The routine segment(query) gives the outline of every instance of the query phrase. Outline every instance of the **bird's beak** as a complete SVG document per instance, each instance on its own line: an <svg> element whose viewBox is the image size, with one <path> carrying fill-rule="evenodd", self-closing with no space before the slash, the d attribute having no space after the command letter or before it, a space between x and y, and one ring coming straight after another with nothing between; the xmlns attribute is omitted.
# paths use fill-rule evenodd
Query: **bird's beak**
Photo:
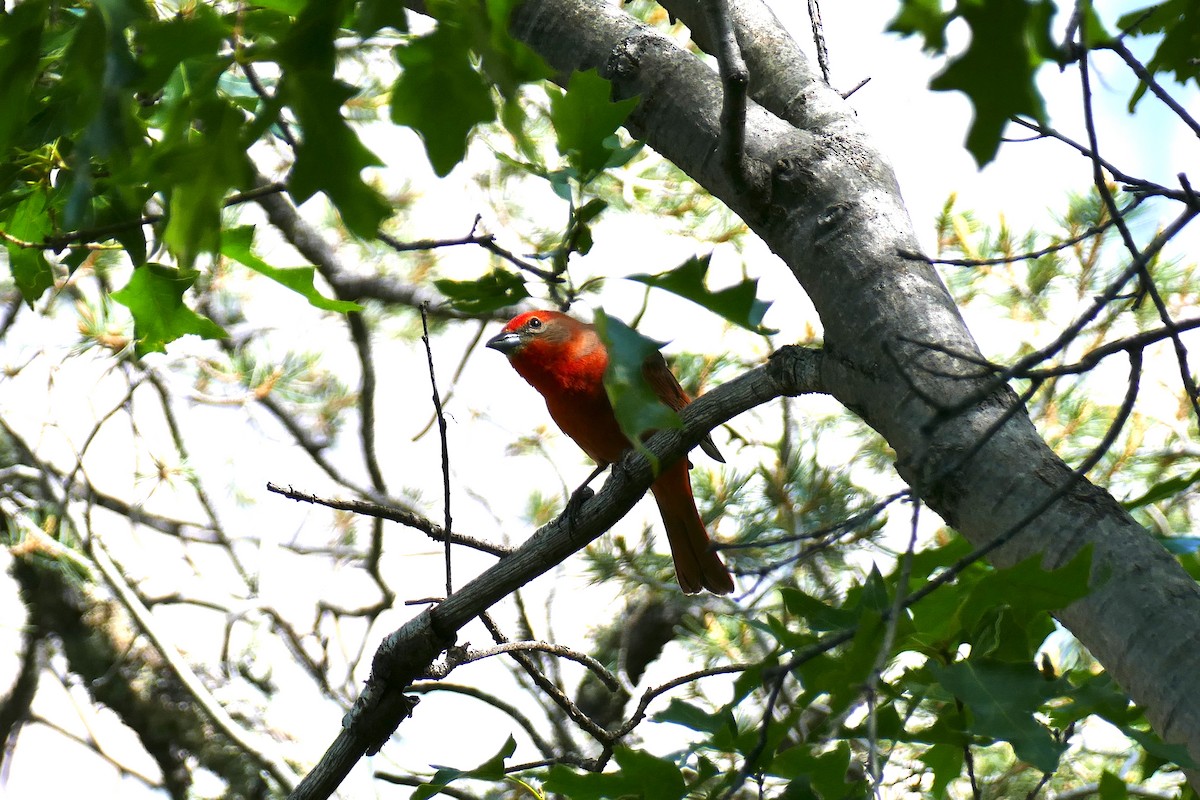
<svg viewBox="0 0 1200 800"><path fill-rule="evenodd" d="M493 337L486 342L486 347L496 350L507 355L512 352L521 345L522 341L520 334L515 331L505 331Z"/></svg>

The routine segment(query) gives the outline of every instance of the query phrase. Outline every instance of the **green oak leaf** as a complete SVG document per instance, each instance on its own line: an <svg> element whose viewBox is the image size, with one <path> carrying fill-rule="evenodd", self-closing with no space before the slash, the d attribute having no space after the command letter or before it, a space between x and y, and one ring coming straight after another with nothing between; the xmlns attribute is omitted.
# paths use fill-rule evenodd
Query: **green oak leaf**
<svg viewBox="0 0 1200 800"><path fill-rule="evenodd" d="M505 778L505 761L512 756L516 749L516 743L511 734L496 754L475 768L467 769L459 769L448 767L438 767L434 775L427 783L420 786L412 795L412 800L426 800L439 794L453 781L464 778L492 781L499 781Z"/></svg>
<svg viewBox="0 0 1200 800"><path fill-rule="evenodd" d="M1055 10L1052 0L1006 0L1002 2L987 2L983 0L963 0L958 7L959 16L971 27L971 41L965 52L954 58L931 82L930 87L937 91L963 91L974 106L974 118L965 143L980 167L995 158L1006 123L1013 116L1024 115L1042 122L1046 120L1044 102L1036 83L1036 71L1055 51L1049 35L1049 24Z"/></svg>
<svg viewBox="0 0 1200 800"><path fill-rule="evenodd" d="M1200 481L1200 469L1189 474L1173 476L1154 485L1141 495L1133 499L1125 501L1122 504L1125 509L1130 511L1144 506L1153 504L1180 494Z"/></svg>
<svg viewBox="0 0 1200 800"><path fill-rule="evenodd" d="M714 292L708 289L705 282L711 259L711 254L691 258L675 269L656 274L639 274L628 276L630 280L668 291L693 302L707 309L736 325L760 334L772 334L774 330L762 327L761 322L771 303L756 299L757 279L742 281L734 285Z"/></svg>
<svg viewBox="0 0 1200 800"><path fill-rule="evenodd" d="M434 284L438 289L450 302L453 307L468 314L486 314L499 309L509 307L530 296L523 278L517 274L498 269L476 280L460 281L445 279L435 280Z"/></svg>
<svg viewBox="0 0 1200 800"><path fill-rule="evenodd" d="M353 28L360 38L366 40L383 28L390 27L401 33L408 33L408 23L406 10L403 5L392 0L363 0L356 4Z"/></svg>
<svg viewBox="0 0 1200 800"><path fill-rule="evenodd" d="M173 71L182 63L189 60L203 61L213 65L226 64L230 57L219 53L232 32L229 23L209 6L197 3L187 15L179 15L139 26L136 31L135 40L138 53L138 63L142 70L138 90L149 95L161 89Z"/></svg>
<svg viewBox="0 0 1200 800"><path fill-rule="evenodd" d="M304 297L313 306L320 309L341 313L361 311L363 307L354 302L326 298L314 286L315 268L311 266L287 268L280 268L269 265L254 253L252 247L254 226L242 226L224 232L220 253L273 280Z"/></svg>
<svg viewBox="0 0 1200 800"><path fill-rule="evenodd" d="M1002 606L1013 610L1025 618L1038 613L1057 610L1086 595L1090 589L1091 561L1091 547L1081 550L1071 561L1059 568L1047 570L1041 565L1041 556L1035 555L1009 567L988 572L973 586L958 613L965 626L971 627L988 613Z"/></svg>
<svg viewBox="0 0 1200 800"><path fill-rule="evenodd" d="M200 274L192 270L185 271L153 263L147 263L135 269L129 282L121 289L111 293L112 299L130 309L134 320L136 343L136 352L139 357L152 352L165 352L166 345L184 335L193 334L209 339L223 338L228 334L212 320L198 314L184 304L183 295Z"/></svg>
<svg viewBox="0 0 1200 800"><path fill-rule="evenodd" d="M30 306L54 284L54 274L40 247L25 247L10 241L6 241L10 269L14 280L23 298ZM33 191L14 207L5 227L8 234L14 238L31 244L40 242L53 231L47 211L47 198L43 192Z"/></svg>
<svg viewBox="0 0 1200 800"><path fill-rule="evenodd" d="M288 185L298 203L322 191L337 209L349 230L359 237L374 237L381 221L391 214L391 205L362 179L361 173L365 168L383 165L379 158L365 146L342 114L342 105L356 93L353 87L335 78L336 51L333 44L349 4L341 2L308 2L278 49L278 59L284 70L279 93L296 115L301 135Z"/></svg>
<svg viewBox="0 0 1200 800"><path fill-rule="evenodd" d="M983 660L968 660L945 666L930 663L930 668L939 682L962 702L970 712L969 730L979 736L1010 743L1017 757L1045 773L1054 773L1066 744L1055 740L1047 728L1035 719L1034 715L1046 701L1070 690L1064 679L1047 680L1032 663L1016 664Z"/></svg>
<svg viewBox="0 0 1200 800"><path fill-rule="evenodd" d="M1119 28L1141 36L1162 35L1154 54L1145 66L1151 76L1161 73L1173 74L1176 81L1182 84L1189 82L1200 83L1200 61L1196 58L1200 50L1200 13L1197 9L1195 0L1165 0L1167 1L1123 15L1118 21ZM1129 107L1131 112L1147 89L1145 82L1139 84L1130 101Z"/></svg>
<svg viewBox="0 0 1200 800"><path fill-rule="evenodd" d="M47 2L24 2L16 5L8 14L0 14L0 109L4 110L0 117L0 157L6 157L14 135L27 122L29 101L39 69L41 43L48 7Z"/></svg>
<svg viewBox="0 0 1200 800"><path fill-rule="evenodd" d="M431 164L437 176L445 176L465 157L469 137L476 125L494 120L496 111L489 86L472 64L467 38L460 29L452 23L443 22L431 33L414 40L394 51L403 71L393 88L390 109L392 122L413 128L422 138Z"/></svg>
<svg viewBox="0 0 1200 800"><path fill-rule="evenodd" d="M688 791L682 772L674 762L622 746L617 746L613 754L619 768L616 772L578 772L568 767L557 765L551 768L544 785L548 792L564 795L576 800L604 800L608 798L642 798L646 800L677 800L687 795Z"/></svg>
<svg viewBox="0 0 1200 800"><path fill-rule="evenodd" d="M550 88L550 118L556 132L558 151L565 156L580 178L585 183L609 165L616 153L628 160L614 135L639 101L635 98L612 102L611 97L612 85L594 70L571 73L565 93Z"/></svg>
<svg viewBox="0 0 1200 800"><path fill-rule="evenodd" d="M199 253L219 251L222 230L221 214L228 189L249 185L253 171L246 156L246 147L242 139L242 115L234 106L218 101L209 101L196 110L196 116L204 131L203 137L184 133L158 161L164 175L170 175L173 181L167 195L168 221L163 233L163 240L183 268L190 267Z"/></svg>
<svg viewBox="0 0 1200 800"><path fill-rule="evenodd" d="M945 30L953 16L942 9L942 0L901 0L900 9L895 17L890 22L887 30L906 36L920 34L924 41L922 47L927 52L937 54L944 53L946 48Z"/></svg>
<svg viewBox="0 0 1200 800"><path fill-rule="evenodd" d="M950 782L958 778L962 771L965 759L963 746L957 744L938 743L931 746L918 757L933 772L933 781L930 794L934 797L946 796L946 789Z"/></svg>
<svg viewBox="0 0 1200 800"><path fill-rule="evenodd" d="M644 376L642 367L647 358L660 358L659 350L663 344L647 338L621 321L597 310L594 321L597 332L607 348L609 359L604 379L605 388L621 430L638 449L646 452L641 443L643 436L654 430L683 427L677 413L662 403Z"/></svg>

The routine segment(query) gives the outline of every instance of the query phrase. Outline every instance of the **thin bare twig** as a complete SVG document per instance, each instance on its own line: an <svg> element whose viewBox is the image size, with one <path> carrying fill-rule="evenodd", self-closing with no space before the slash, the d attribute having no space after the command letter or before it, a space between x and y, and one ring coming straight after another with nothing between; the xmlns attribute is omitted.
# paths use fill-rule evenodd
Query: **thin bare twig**
<svg viewBox="0 0 1200 800"><path fill-rule="evenodd" d="M477 213L470 231L466 236L452 239L428 239L404 242L387 233L380 231L376 237L397 252L424 251L466 245L476 245L510 263L519 269L530 273L544 280L552 282L561 282L562 279L552 272L538 267L519 257L496 243L494 234L477 232L482 216Z"/></svg>
<svg viewBox="0 0 1200 800"><path fill-rule="evenodd" d="M591 670L602 683L613 692L619 691L621 687L619 680L596 659L586 654L575 651L562 645L539 641L519 641L500 644L483 650L451 649L442 665L433 664L427 677L434 678L441 678L459 666L503 654L534 652L546 653L578 663Z"/></svg>
<svg viewBox="0 0 1200 800"><path fill-rule="evenodd" d="M242 728L225 710L165 636L160 631L149 610L144 606L98 539L93 534L88 540L88 551L94 564L141 629L195 701L217 728L248 755L256 761L282 786L289 790L295 788L298 780L290 766L272 752L274 745L265 741L254 741L251 734Z"/></svg>
<svg viewBox="0 0 1200 800"><path fill-rule="evenodd" d="M246 568L220 522L216 509L209 497L199 476L189 477L189 483L209 522L209 527L225 550L235 570L253 595L257 590L257 576ZM146 379L158 394L160 406L175 448L182 462L186 464L189 459L189 451L176 415L171 405L169 390L160 375L153 370L147 369L145 373Z"/></svg>
<svg viewBox="0 0 1200 800"><path fill-rule="evenodd" d="M1022 358L966 397L952 404L940 406L939 419L947 419L956 416L997 390L1015 375L1023 374L1060 352L1120 294L1128 282L1140 273L1143 264L1135 261L1113 280L1104 291L1095 297L1091 305L1072 322L1064 328L1052 342ZM1174 220L1158 233L1142 252L1142 259L1150 259L1189 224L1200 212L1188 207Z"/></svg>
<svg viewBox="0 0 1200 800"><path fill-rule="evenodd" d="M1165 327L1171 331L1171 338L1176 354L1182 384L1192 408L1197 424L1200 425L1200 393L1192 376L1186 347L1174 326L1170 313L1157 288L1149 269L1150 258L1140 251L1128 227L1116 211L1116 202L1104 178L1099 156L1099 149L1092 104L1089 61L1085 52L1079 63L1081 84L1084 103L1084 118L1090 149L1096 155L1093 159L1093 180L1110 215L1114 217L1123 242L1139 271L1143 289L1151 299ZM1088 43L1081 41L1081 47L1086 48Z"/></svg>
<svg viewBox="0 0 1200 800"><path fill-rule="evenodd" d="M518 651L512 653L513 659L521 666L534 682L551 701L565 712L572 722L599 742L603 743L608 740L609 734L570 700L562 689L549 680L532 658L525 652ZM497 645L510 644L509 640L486 612L480 614L479 618L488 630Z"/></svg>
<svg viewBox="0 0 1200 800"><path fill-rule="evenodd" d="M763 538L748 542L714 542L710 548L718 551L746 549L757 549L800 541L824 538L832 534L839 535L858 526L877 515L888 506L897 501L911 496L911 489L906 489L895 493L877 502L868 508L838 523L811 531L770 538Z"/></svg>
<svg viewBox="0 0 1200 800"><path fill-rule="evenodd" d="M239 59L239 63L252 89L263 101L265 108L269 109L275 106L276 98L269 93L259 78L251 61ZM277 115L275 121L281 137L294 150L298 145L298 141L292 130L290 125L281 115Z"/></svg>
<svg viewBox="0 0 1200 800"><path fill-rule="evenodd" d="M1113 38L1103 44L1097 46L1097 49L1107 49L1118 55L1150 91L1173 112L1186 125L1198 136L1200 136L1200 123L1156 81L1146 68L1132 53L1120 38Z"/></svg>
<svg viewBox="0 0 1200 800"><path fill-rule="evenodd" d="M462 375L471 356L476 350L489 324L489 320L480 320L476 332L464 350L456 368L450 380L450 388L446 391L443 401L443 406L451 401L458 382ZM436 410L422 429L412 437L412 441L416 442L425 435L428 431L437 421L437 415ZM428 302L424 302L423 306L428 309Z"/></svg>
<svg viewBox="0 0 1200 800"><path fill-rule="evenodd" d="M1016 255L986 259L951 259L931 258L921 253L900 249L897 254L906 259L941 265L974 267L1000 265L1035 259L1066 249L1098 235L1116 224L1116 220L1111 216L1101 224L1092 226L1082 233L1041 249ZM1137 196L1120 213L1125 216L1143 203L1146 196Z"/></svg>
<svg viewBox="0 0 1200 800"><path fill-rule="evenodd" d="M358 402L360 419L359 434L363 458L375 492L382 497L387 493L386 483L376 455L375 392L377 383L375 365L373 358L370 332L361 312L349 312L345 316L352 340L359 357L361 372Z"/></svg>
<svg viewBox="0 0 1200 800"><path fill-rule="evenodd" d="M439 542L446 541L446 530L410 510L369 501L326 498L269 482L266 487L269 491L300 502L305 502L396 522L419 531ZM449 535L452 544L466 547L498 557L503 557L512 553L514 549L457 533Z"/></svg>
<svg viewBox="0 0 1200 800"><path fill-rule="evenodd" d="M444 692L463 695L480 701L495 708L511 718L523 729L537 749L547 758L551 757L554 751L553 746L541 736L528 716L515 706L492 694L473 686L439 680L414 682L405 690L420 694L429 694L437 692Z"/></svg>
<svg viewBox="0 0 1200 800"><path fill-rule="evenodd" d="M843 100L849 99L854 94L864 87L870 82L871 78L872 77L868 76L859 81L857 84L850 89L840 93Z"/></svg>
<svg viewBox="0 0 1200 800"><path fill-rule="evenodd" d="M831 85L829 57L823 29L823 23L820 11L819 0L808 0L807 5L817 57L819 67L826 85ZM866 79L846 95L851 94L866 83Z"/></svg>
<svg viewBox="0 0 1200 800"><path fill-rule="evenodd" d="M1132 176L1124 172L1111 163L1099 158L1089 148L1054 129L1036 122L1014 117L1010 121L1035 132L1045 138L1052 138L1067 145L1090 160L1095 158L1116 181L1128 187L1130 191L1138 194L1157 195L1183 202L1189 202L1186 194L1180 190L1173 190L1159 184Z"/></svg>
<svg viewBox="0 0 1200 800"><path fill-rule="evenodd" d="M424 304L420 308L423 334L422 341L426 350L433 402L440 437L444 511L444 545L446 596L453 594L451 546L452 525L450 471L447 426L437 384L428 327L427 309Z"/></svg>
<svg viewBox="0 0 1200 800"><path fill-rule="evenodd" d="M622 724L610 732L614 742L631 733L644 719L649 706L655 699L672 690L707 677L744 672L756 665L747 661L699 670L677 677L660 685L649 688L643 693L633 714Z"/></svg>

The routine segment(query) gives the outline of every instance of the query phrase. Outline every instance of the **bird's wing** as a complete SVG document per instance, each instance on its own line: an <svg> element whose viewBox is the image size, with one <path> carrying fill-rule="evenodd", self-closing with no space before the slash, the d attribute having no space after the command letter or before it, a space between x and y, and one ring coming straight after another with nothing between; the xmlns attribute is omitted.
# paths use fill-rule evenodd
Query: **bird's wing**
<svg viewBox="0 0 1200 800"><path fill-rule="evenodd" d="M656 351L646 357L643 363L642 371L645 379L660 400L677 413L692 401L686 393L675 376L671 371L661 353ZM700 447L705 453L718 462L726 463L712 439L708 434L700 443Z"/></svg>

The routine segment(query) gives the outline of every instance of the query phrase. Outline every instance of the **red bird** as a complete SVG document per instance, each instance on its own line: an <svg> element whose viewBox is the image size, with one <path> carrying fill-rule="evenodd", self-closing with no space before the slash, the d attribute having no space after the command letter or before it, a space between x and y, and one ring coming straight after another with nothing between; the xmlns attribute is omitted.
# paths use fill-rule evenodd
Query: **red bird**
<svg viewBox="0 0 1200 800"><path fill-rule="evenodd" d="M487 341L486 346L505 354L516 371L542 395L553 420L602 468L618 460L631 443L619 427L602 381L608 364L608 352L593 326L556 311L530 311L510 320L501 333ZM688 474L688 460L683 458L665 467L651 487L665 526L679 583L685 593L692 594L704 589L719 594L731 593L734 587L731 575L716 553L709 549L710 540L695 505ZM643 374L661 401L677 412L691 401L657 351L643 363ZM707 453L723 461L709 437L700 445Z"/></svg>

